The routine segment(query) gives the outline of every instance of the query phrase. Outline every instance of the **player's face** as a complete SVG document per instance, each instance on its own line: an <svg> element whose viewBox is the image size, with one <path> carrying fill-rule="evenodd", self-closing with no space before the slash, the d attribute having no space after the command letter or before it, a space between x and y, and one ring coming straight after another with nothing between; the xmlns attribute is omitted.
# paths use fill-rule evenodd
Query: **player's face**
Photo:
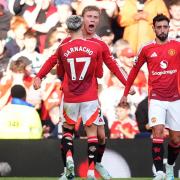
<svg viewBox="0 0 180 180"><path fill-rule="evenodd" d="M155 23L154 29L156 36L159 40L163 42L166 41L167 37L168 37L169 29L169 25L167 21L165 20L158 22Z"/></svg>
<svg viewBox="0 0 180 180"><path fill-rule="evenodd" d="M96 11L88 11L84 14L83 18L84 22L84 29L85 33L90 34L88 35L93 35L95 33L97 25L99 24L99 13Z"/></svg>

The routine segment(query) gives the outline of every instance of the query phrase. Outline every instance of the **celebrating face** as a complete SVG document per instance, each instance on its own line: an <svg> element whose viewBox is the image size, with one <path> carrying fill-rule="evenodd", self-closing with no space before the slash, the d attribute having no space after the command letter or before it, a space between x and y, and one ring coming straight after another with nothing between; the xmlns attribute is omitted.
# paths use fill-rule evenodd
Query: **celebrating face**
<svg viewBox="0 0 180 180"><path fill-rule="evenodd" d="M99 12L95 11L91 10L93 11L88 11L84 14L83 18L84 24L84 29L85 33L86 33L90 35L94 34L96 30L96 28L99 23Z"/></svg>

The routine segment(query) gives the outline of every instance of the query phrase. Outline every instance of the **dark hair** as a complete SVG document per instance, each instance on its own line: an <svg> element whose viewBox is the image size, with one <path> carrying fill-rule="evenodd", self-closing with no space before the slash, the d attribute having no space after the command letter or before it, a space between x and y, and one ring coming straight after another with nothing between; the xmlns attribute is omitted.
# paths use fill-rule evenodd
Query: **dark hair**
<svg viewBox="0 0 180 180"><path fill-rule="evenodd" d="M168 17L163 14L157 14L153 19L153 25L154 27L156 22L164 21L164 20L168 22L168 25L170 21Z"/></svg>
<svg viewBox="0 0 180 180"><path fill-rule="evenodd" d="M100 9L96 6L91 5L87 6L83 9L82 14L83 17L85 13L89 11L97 11L99 14L99 16L101 12Z"/></svg>
<svg viewBox="0 0 180 180"><path fill-rule="evenodd" d="M26 92L25 88L21 85L14 85L11 89L11 94L12 98L20 98L21 99L26 98Z"/></svg>

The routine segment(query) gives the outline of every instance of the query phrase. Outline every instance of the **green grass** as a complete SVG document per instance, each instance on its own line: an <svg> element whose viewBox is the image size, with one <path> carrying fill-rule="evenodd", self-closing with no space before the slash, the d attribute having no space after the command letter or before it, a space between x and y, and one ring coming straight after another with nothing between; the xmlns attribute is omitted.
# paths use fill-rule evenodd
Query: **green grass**
<svg viewBox="0 0 180 180"><path fill-rule="evenodd" d="M0 180L58 180L58 178L46 177L41 177L37 178L33 177L1 177ZM152 178L115 178L117 179L113 179L116 180L152 180ZM75 178L75 180L85 180L85 178ZM175 178L175 180L178 180L178 178Z"/></svg>

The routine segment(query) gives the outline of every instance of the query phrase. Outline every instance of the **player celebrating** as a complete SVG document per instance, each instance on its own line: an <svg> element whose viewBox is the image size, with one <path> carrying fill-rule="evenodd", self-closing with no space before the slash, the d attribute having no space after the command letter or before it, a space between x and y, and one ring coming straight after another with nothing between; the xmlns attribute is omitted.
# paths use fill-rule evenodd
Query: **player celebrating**
<svg viewBox="0 0 180 180"><path fill-rule="evenodd" d="M86 38L91 41L94 41L101 45L103 51L102 53L103 61L110 70L125 86L126 83L126 76L125 71L121 69L116 61L113 57L107 44L102 41L95 33L96 28L99 23L100 14L100 10L98 7L94 6L86 6L83 10L82 14L83 18L83 27L82 29L84 38ZM111 179L111 178L107 170L103 167L101 163L102 157L104 153L106 145L105 138L104 121L101 117L101 121L99 122L98 129L98 144L99 142L97 158L96 169L103 178L103 179L107 180ZM56 53L50 57L45 63L38 74L38 76L35 80L40 84L42 79L52 68L54 66L57 64L57 53ZM59 77L63 77L63 73L61 72L61 68L57 68L58 74ZM71 40L71 37L67 37L62 43L65 43ZM130 94L134 94L134 90L131 90ZM65 156L63 159L64 161L65 162ZM65 167L65 163L64 164Z"/></svg>
<svg viewBox="0 0 180 180"><path fill-rule="evenodd" d="M95 175L94 170L96 161L98 141L97 136L97 125L99 121L100 116L99 112L100 108L98 101L98 89L97 78L101 78L103 76L102 61L102 48L98 43L83 39L81 28L82 24L81 17L75 15L68 18L66 23L71 37L71 41L62 44L58 49L56 53L57 54L59 67L61 71L61 74L64 78L62 84L62 88L64 95L63 113L65 121L63 124L63 131L62 146L63 152L66 157L66 175L68 179L74 179L74 164L72 156L73 152L73 130L76 122L81 115L84 124L88 140L88 153L89 169L87 175L88 179L95 179ZM38 85L35 80L34 85L35 89L39 88L39 83ZM39 76L37 73L37 77Z"/></svg>
<svg viewBox="0 0 180 180"><path fill-rule="evenodd" d="M152 152L153 162L155 166L156 170L156 175L153 180L165 180L165 175L163 171L163 156L164 152L163 145L164 140L163 131L166 126L169 130L170 140L168 146L168 161L166 165L166 180L174 180L174 176L173 167L180 150L180 120L179 122L180 113L179 109L180 103L180 98L178 82L179 81L180 65L180 43L176 40L172 40L168 39L169 25L169 20L164 14L160 14L153 18L153 28L156 35L156 39L150 43L144 46L140 51L133 67L129 75L123 97L122 96L121 102L122 104L127 103L127 98L128 92L133 82L136 77L139 70L144 63L147 62L148 69L149 73L149 124L152 129Z"/></svg>

